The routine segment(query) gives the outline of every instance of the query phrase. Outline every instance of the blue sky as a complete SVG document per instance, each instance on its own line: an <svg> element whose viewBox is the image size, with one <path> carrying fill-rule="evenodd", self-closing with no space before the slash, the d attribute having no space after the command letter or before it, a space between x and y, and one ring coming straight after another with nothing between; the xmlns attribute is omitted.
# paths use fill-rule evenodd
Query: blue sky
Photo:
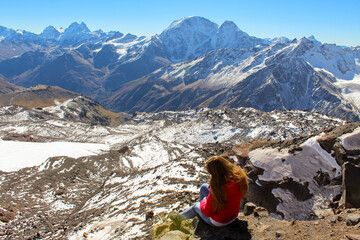
<svg viewBox="0 0 360 240"><path fill-rule="evenodd" d="M0 25L15 29L24 29L32 32L39 33L49 25L65 28L73 22L85 22L91 30L101 29L105 31L115 30L126 33L149 36L160 33L174 21L189 16L202 16L218 24L222 23L226 20L230 20L236 23L240 29L246 32L250 35L262 38L281 36L285 36L291 39L313 35L321 42L332 43L349 46L360 46L360 0L255 0L251 1L235 0L183 0L179 1L167 0L63 0L0 0L1 5L0 12Z"/></svg>

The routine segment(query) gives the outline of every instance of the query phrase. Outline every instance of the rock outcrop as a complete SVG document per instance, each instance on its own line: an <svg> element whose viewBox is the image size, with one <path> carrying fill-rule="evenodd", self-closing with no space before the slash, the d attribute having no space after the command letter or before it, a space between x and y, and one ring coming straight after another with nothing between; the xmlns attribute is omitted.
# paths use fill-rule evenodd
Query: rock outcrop
<svg viewBox="0 0 360 240"><path fill-rule="evenodd" d="M350 123L327 131L323 136L318 139L320 146L333 156L342 169L342 197L338 203L340 207L351 208L360 208L360 189L358 185L360 181L360 165L359 167L360 159L360 123Z"/></svg>
<svg viewBox="0 0 360 240"><path fill-rule="evenodd" d="M359 185L360 181L360 167L350 162L348 162L343 164L342 169L343 179L342 186L343 194L342 192L342 197L340 201L340 206L342 206L346 208L360 208L360 189Z"/></svg>

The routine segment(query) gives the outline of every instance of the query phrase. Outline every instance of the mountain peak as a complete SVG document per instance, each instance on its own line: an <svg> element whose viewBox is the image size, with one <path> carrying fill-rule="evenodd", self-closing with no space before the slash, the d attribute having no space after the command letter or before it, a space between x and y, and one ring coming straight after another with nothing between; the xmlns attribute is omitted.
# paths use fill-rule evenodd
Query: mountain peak
<svg viewBox="0 0 360 240"><path fill-rule="evenodd" d="M42 37L46 39L59 39L61 33L60 32L60 31L53 26L49 25L51 26L46 27L40 35Z"/></svg>
<svg viewBox="0 0 360 240"><path fill-rule="evenodd" d="M218 28L230 28L239 29L237 25L232 21L226 20L226 22L225 20L223 24L220 24L222 25Z"/></svg>
<svg viewBox="0 0 360 240"><path fill-rule="evenodd" d="M114 34L108 38L107 41L108 41L121 38L125 35L124 34L118 31L114 32L116 33L112 33Z"/></svg>
<svg viewBox="0 0 360 240"><path fill-rule="evenodd" d="M189 17L185 17L179 20L177 20L172 23L169 28L179 27L184 26L188 26L205 25L211 25L214 27L216 26L217 28L217 24L214 23L207 19L203 17L195 16L191 16Z"/></svg>
<svg viewBox="0 0 360 240"><path fill-rule="evenodd" d="M312 35L307 38L308 39L317 45L322 45L322 43L315 38L314 35Z"/></svg>
<svg viewBox="0 0 360 240"><path fill-rule="evenodd" d="M116 40L114 40L118 43L128 43L133 41L138 38L136 37L138 36L129 33L127 34L124 36L124 35Z"/></svg>
<svg viewBox="0 0 360 240"><path fill-rule="evenodd" d="M222 25L218 27L218 31L215 38L212 39L213 45L216 49L227 48L244 48L242 47L250 48L256 45L246 32L241 31L235 23L231 21L225 21Z"/></svg>
<svg viewBox="0 0 360 240"><path fill-rule="evenodd" d="M174 62L182 61L186 59L192 58L196 55L197 57L199 53L196 53L196 49L200 47L214 35L215 35L218 30L218 25L205 18L196 16L194 17L188 17L175 21L159 35L165 45L166 51L171 55Z"/></svg>
<svg viewBox="0 0 360 240"><path fill-rule="evenodd" d="M6 38L7 37L15 33L16 33L16 31L12 29L10 29L6 27L0 26L0 37Z"/></svg>
<svg viewBox="0 0 360 240"><path fill-rule="evenodd" d="M47 31L55 31L53 30L57 31L57 30L54 26L50 25L44 29L42 33L43 33Z"/></svg>
<svg viewBox="0 0 360 240"><path fill-rule="evenodd" d="M282 44L290 43L290 40L287 38L283 36L279 37L276 37L272 39L269 40L270 42L275 43L284 43Z"/></svg>
<svg viewBox="0 0 360 240"><path fill-rule="evenodd" d="M240 30L236 24L232 21L225 21L220 27L219 25L219 30L220 34L222 32L226 32L227 34L232 33L232 34L241 33L241 35L247 35L246 33Z"/></svg>
<svg viewBox="0 0 360 240"><path fill-rule="evenodd" d="M91 32L84 22L81 22L81 24L74 22L69 27L65 29L62 36L61 37L62 40L69 39L75 39L79 40L80 39L84 40L85 39L89 39L92 37L92 33Z"/></svg>
<svg viewBox="0 0 360 240"><path fill-rule="evenodd" d="M298 39L298 44L309 44L311 41L311 43L313 42L309 39L305 37L302 37L299 41Z"/></svg>
<svg viewBox="0 0 360 240"><path fill-rule="evenodd" d="M168 32L172 33L171 32L180 30L185 33L183 34L188 34L194 32L202 32L207 34L212 33L217 31L218 25L205 18L197 16L192 16L194 17L186 17L179 20L173 22L169 27L165 29L161 35L163 35Z"/></svg>
<svg viewBox="0 0 360 240"><path fill-rule="evenodd" d="M73 23L69 25L69 26L65 31L69 30L79 32L90 32L89 28L87 26L84 22L81 22L80 24L76 22L73 22Z"/></svg>

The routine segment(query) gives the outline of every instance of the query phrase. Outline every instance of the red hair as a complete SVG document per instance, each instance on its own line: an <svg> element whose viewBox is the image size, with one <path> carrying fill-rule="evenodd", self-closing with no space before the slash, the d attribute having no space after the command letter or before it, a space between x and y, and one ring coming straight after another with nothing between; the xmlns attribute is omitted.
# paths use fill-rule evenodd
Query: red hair
<svg viewBox="0 0 360 240"><path fill-rule="evenodd" d="M248 181L246 171L222 157L218 156L213 156L215 157L211 157L207 160L205 165L207 170L210 174L210 182L211 192L213 200L213 208L215 212L222 209L227 205L227 201L226 196L224 193L224 189L225 185L228 181L232 180L238 183L240 193L244 196L248 189Z"/></svg>

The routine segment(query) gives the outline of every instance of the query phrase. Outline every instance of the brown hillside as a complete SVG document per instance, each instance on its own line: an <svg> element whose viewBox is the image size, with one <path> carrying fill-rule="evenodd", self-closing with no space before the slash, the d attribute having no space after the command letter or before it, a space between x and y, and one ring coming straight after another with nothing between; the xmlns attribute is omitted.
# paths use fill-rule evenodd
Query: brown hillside
<svg viewBox="0 0 360 240"><path fill-rule="evenodd" d="M22 87L20 87L11 83L7 81L2 78L0 78L0 94L7 94L15 91L19 91L25 89Z"/></svg>
<svg viewBox="0 0 360 240"><path fill-rule="evenodd" d="M39 108L57 105L58 102L63 102L70 99L74 98L80 95L80 94L66 90L62 88L54 86L37 85L37 86L31 88L25 89L21 88L20 90L11 92L0 96L0 105L6 105L13 104L27 107L28 108Z"/></svg>

